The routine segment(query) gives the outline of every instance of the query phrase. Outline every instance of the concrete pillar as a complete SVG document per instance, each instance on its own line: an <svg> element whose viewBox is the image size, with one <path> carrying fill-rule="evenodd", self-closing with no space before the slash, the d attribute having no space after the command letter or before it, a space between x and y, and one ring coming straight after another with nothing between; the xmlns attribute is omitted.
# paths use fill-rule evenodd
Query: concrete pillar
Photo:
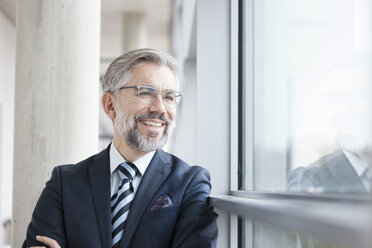
<svg viewBox="0 0 372 248"><path fill-rule="evenodd" d="M100 0L17 0L16 55L15 121L13 187L13 198L12 247L20 247L25 237L26 229L36 202L46 182L50 177L52 169L57 165L68 163L74 163L96 152L98 144L99 69L100 11Z"/></svg>
<svg viewBox="0 0 372 248"><path fill-rule="evenodd" d="M13 154L14 105L15 72L15 44L16 39L15 24L11 22L0 9L0 92L0 247L5 248L10 247L10 232L9 223L6 221L11 218L12 186ZM3 224L7 222L7 226Z"/></svg>
<svg viewBox="0 0 372 248"><path fill-rule="evenodd" d="M147 33L146 18L146 14L142 12L126 12L128 13L124 13L124 52L134 49L147 47Z"/></svg>

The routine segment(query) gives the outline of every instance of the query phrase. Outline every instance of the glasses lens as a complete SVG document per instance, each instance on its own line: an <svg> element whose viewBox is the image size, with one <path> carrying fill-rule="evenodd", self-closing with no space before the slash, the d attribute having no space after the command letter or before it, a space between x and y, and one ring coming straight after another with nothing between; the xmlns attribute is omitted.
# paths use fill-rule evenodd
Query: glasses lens
<svg viewBox="0 0 372 248"><path fill-rule="evenodd" d="M152 103L154 98L156 97L157 93L156 89L155 89L148 87L139 87L138 90L138 98L141 103L146 104L150 104Z"/></svg>
<svg viewBox="0 0 372 248"><path fill-rule="evenodd" d="M171 92L167 91L163 93L163 99L164 103L171 105L175 104L176 95L175 92Z"/></svg>
<svg viewBox="0 0 372 248"><path fill-rule="evenodd" d="M150 105L153 103L159 93L158 92L155 88L144 86L138 86L138 98L140 103ZM180 102L181 96L179 92L173 91L166 91L162 93L161 93L164 105L168 107L174 108Z"/></svg>

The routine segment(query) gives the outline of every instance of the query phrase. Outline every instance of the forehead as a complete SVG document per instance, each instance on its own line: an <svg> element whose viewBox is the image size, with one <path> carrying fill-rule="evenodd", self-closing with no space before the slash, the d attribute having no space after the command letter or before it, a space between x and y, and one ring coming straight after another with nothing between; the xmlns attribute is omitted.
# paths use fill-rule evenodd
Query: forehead
<svg viewBox="0 0 372 248"><path fill-rule="evenodd" d="M173 73L169 67L165 65L158 65L151 63L143 63L136 66L131 69L131 77L127 85L130 86L142 85L146 85L154 87L161 90L169 89L178 90L178 83Z"/></svg>

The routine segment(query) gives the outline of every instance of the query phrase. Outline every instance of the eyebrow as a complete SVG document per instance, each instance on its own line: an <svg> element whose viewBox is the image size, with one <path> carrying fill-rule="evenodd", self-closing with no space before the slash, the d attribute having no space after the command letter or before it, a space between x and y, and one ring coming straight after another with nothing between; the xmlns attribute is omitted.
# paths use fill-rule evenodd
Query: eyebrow
<svg viewBox="0 0 372 248"><path fill-rule="evenodd" d="M154 86L146 84L142 84L137 86L148 86L146 87L156 88Z"/></svg>
<svg viewBox="0 0 372 248"><path fill-rule="evenodd" d="M136 86L144 86L148 87L153 88L159 91L157 88L151 85L143 84L138 85ZM160 92L169 91L174 91L179 92L175 89L165 89Z"/></svg>

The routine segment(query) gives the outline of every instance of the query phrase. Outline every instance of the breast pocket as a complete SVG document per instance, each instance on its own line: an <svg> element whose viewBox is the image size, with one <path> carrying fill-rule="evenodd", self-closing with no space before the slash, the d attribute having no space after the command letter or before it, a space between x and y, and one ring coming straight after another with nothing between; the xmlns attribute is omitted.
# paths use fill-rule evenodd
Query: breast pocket
<svg viewBox="0 0 372 248"><path fill-rule="evenodd" d="M169 218L173 218L178 216L179 208L179 206L171 206L173 207L159 208L161 209L151 210L153 211L149 210L144 216L144 220L145 218L150 220L153 219L166 217Z"/></svg>
<svg viewBox="0 0 372 248"><path fill-rule="evenodd" d="M136 232L135 236L133 240L133 244L141 244L137 247L147 247L158 248L170 247L173 237L178 217L179 211L179 206L173 206L171 207L163 208L151 211L146 212L141 221Z"/></svg>

